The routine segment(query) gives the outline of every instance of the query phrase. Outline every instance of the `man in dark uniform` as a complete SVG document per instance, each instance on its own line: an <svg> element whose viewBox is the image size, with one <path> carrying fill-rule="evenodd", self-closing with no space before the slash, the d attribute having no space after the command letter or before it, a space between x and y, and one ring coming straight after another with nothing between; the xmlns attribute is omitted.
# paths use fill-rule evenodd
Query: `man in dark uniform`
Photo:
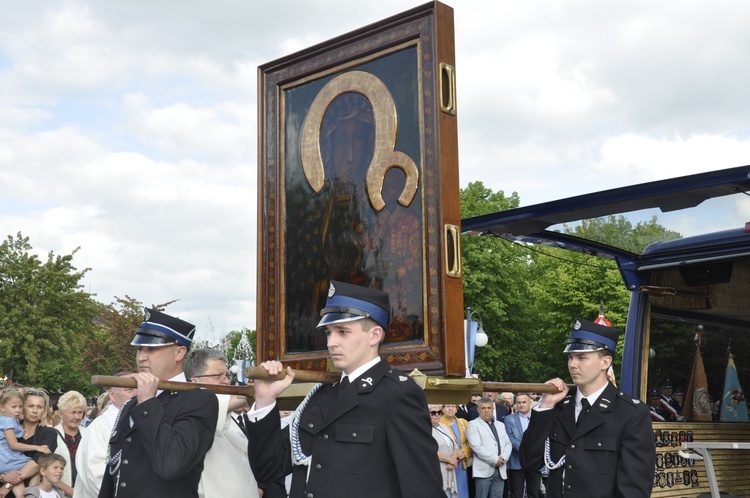
<svg viewBox="0 0 750 498"><path fill-rule="evenodd" d="M661 396L659 392L654 391L649 393L648 398L648 404L652 421L658 422L662 422L667 421L661 412L660 399Z"/></svg>
<svg viewBox="0 0 750 498"><path fill-rule="evenodd" d="M564 352L568 354L568 369L576 387L570 390L562 379L557 378L546 382L557 387L557 394L544 394L534 412L521 444L520 459L524 469L537 470L545 464L549 470L546 497L551 498L606 498L646 498L651 493L655 460L655 450L649 409L646 404L621 392L607 380L607 371L612 362L619 330L579 319L575 323Z"/></svg>
<svg viewBox="0 0 750 498"><path fill-rule="evenodd" d="M660 404L660 413L664 416L667 421L683 421L685 420L681 413L681 408L673 398L673 387L671 379L666 378L661 381L659 387L661 395L659 400Z"/></svg>
<svg viewBox="0 0 750 498"><path fill-rule="evenodd" d="M138 328L131 345L138 347L136 358L138 373L131 376L137 381L136 396L124 405L114 426L111 438L107 464L99 498L120 497L198 497L198 487L205 455L212 445L217 421L218 403L216 396L210 391L199 389L178 392L172 391L158 391L159 379L187 382L181 368L195 332L195 325L154 310L146 309L143 323Z"/></svg>
<svg viewBox="0 0 750 498"><path fill-rule="evenodd" d="M281 381L255 381L255 403L247 415L246 425L250 443L248 452L252 468L259 482L274 482L292 472L291 498L423 498L434 498L444 496L436 443L432 436L426 401L423 391L404 373L391 367L378 356L378 349L389 321L390 304L387 293L364 287L332 281L318 328L325 328L328 349L333 365L342 370L341 382L317 385L300 405L289 428L281 430L276 399L292 382L295 373L287 366L287 377ZM285 371L279 361L269 361L261 364L271 375Z"/></svg>

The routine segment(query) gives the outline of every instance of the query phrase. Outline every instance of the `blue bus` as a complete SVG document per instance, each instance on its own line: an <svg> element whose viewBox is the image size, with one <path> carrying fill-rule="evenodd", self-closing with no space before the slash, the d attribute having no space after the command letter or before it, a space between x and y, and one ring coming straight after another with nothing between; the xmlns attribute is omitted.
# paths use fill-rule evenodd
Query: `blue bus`
<svg viewBox="0 0 750 498"><path fill-rule="evenodd" d="M739 496L750 496L750 426L747 403L741 388L750 389L750 165L613 189L480 216L462 220L462 234L508 239L523 244L538 244L574 251L614 261L631 296L623 340L622 368L617 379L621 388L651 405L657 456L652 496L677 497L708 493L718 497L720 491ZM565 229L588 220L611 216L623 217L634 225L654 219L676 237L672 240L661 240L627 246L646 248L638 253L607 240L586 239Z"/></svg>

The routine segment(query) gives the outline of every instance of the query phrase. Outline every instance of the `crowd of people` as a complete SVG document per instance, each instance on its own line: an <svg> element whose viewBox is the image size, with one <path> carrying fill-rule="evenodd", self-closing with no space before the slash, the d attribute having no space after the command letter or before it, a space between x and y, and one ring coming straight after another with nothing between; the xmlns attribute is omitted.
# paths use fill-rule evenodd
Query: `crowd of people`
<svg viewBox="0 0 750 498"><path fill-rule="evenodd" d="M12 385L0 391L0 497L91 498L162 496L208 498L233 496L255 498L373 497L406 498L510 498L618 496L649 496L655 454L648 408L615 388L606 378L616 343L615 330L578 320L565 347L574 388L555 378L547 382L556 393L474 393L467 405L428 405L423 390L405 373L389 365L378 353L391 315L388 294L379 290L332 281L318 328L326 334L331 363L342 372L339 382L316 384L292 415L280 411L276 401L292 384L296 372L276 360L260 363L272 378L255 380L253 405L244 397L216 394L209 389L159 390L160 381L228 385L231 378L223 352L208 348L189 352L195 331L193 324L148 308L133 340L136 369L115 374L133 379L134 388L113 387L99 397L97 407L88 407L85 398L75 390L62 394L53 407L45 390ZM545 487L542 469L549 470Z"/></svg>

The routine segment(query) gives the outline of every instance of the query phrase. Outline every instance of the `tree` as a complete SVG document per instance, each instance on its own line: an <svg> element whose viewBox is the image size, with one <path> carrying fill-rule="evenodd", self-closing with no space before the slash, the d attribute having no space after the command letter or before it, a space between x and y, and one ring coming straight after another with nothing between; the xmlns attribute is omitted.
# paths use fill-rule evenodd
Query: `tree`
<svg viewBox="0 0 750 498"><path fill-rule="evenodd" d="M86 339L94 336L96 318L101 310L101 305L82 289L81 280L89 269L79 270L71 263L78 248L68 255L57 256L51 251L43 263L33 252L28 237L23 237L19 231L15 237L9 236L0 246L0 372L25 385L41 386L54 392L90 386L83 367L83 359L80 352Z"/></svg>
<svg viewBox="0 0 750 498"><path fill-rule="evenodd" d="M474 369L483 379L495 381L510 380L526 380L530 374L528 358L531 354L528 330L533 322L527 284L530 268L528 251L503 239L484 237L462 236L462 261L464 276L464 304L478 313L489 336L489 345L476 351ZM516 193L507 198L503 192L493 192L480 182L474 182L461 191L462 218L518 207L519 199Z"/></svg>
<svg viewBox="0 0 750 498"><path fill-rule="evenodd" d="M130 346L135 330L143 320L143 307L140 302L128 296L124 298L115 297L115 302L103 307L102 311L97 318L94 338L88 344L83 353L86 363L91 374L113 375L120 371L136 371L134 348Z"/></svg>
<svg viewBox="0 0 750 498"><path fill-rule="evenodd" d="M96 318L96 326L92 340L88 341L82 355L85 360L86 372L92 375L96 374L111 375L121 371L137 371L135 359L136 348L130 345L134 336L134 332L143 321L144 313L144 305L139 301L126 295L125 298L116 297L114 302L101 308L101 312ZM163 312L167 306L175 302L173 300L162 304L151 305L150 308Z"/></svg>

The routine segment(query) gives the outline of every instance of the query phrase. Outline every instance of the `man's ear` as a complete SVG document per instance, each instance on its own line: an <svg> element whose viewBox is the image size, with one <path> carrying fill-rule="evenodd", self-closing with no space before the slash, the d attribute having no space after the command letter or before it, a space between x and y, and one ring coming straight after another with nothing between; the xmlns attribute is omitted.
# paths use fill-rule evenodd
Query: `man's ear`
<svg viewBox="0 0 750 498"><path fill-rule="evenodd" d="M606 365L605 364L604 370L607 370L612 365L613 361L613 356L607 354L603 354L602 357Z"/></svg>
<svg viewBox="0 0 750 498"><path fill-rule="evenodd" d="M376 325L370 329L369 333L372 334L371 339L371 344L376 345L380 344L384 338L385 332L381 325Z"/></svg>
<svg viewBox="0 0 750 498"><path fill-rule="evenodd" d="M185 358L187 354L188 350L185 346L178 345L175 355L175 359L178 361L182 362Z"/></svg>

